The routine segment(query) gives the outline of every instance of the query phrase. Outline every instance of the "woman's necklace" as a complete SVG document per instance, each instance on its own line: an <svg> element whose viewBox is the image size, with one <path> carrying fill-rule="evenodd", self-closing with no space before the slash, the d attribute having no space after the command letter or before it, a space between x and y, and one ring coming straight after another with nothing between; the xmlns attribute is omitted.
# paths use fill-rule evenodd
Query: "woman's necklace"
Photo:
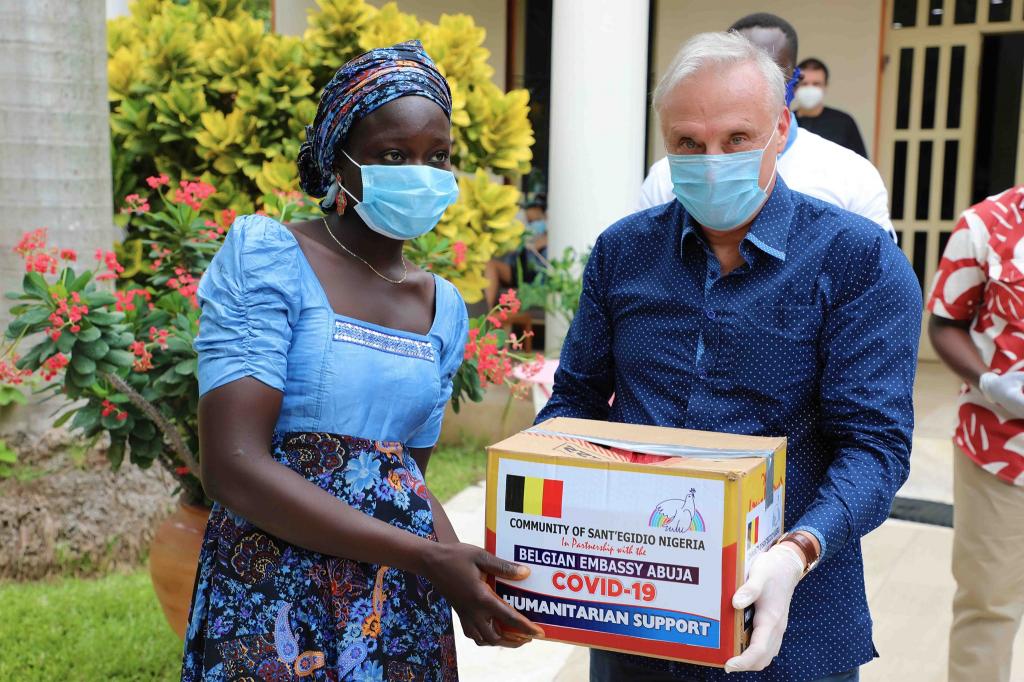
<svg viewBox="0 0 1024 682"><path fill-rule="evenodd" d="M349 255L364 263L374 274L388 282L396 285L401 284L407 279L408 273L408 267L403 254L402 259L404 272L401 278L396 280L388 277L381 273L376 269L367 261L346 247L334 234L330 227L326 217L322 218L329 234L339 246L342 249Z"/></svg>

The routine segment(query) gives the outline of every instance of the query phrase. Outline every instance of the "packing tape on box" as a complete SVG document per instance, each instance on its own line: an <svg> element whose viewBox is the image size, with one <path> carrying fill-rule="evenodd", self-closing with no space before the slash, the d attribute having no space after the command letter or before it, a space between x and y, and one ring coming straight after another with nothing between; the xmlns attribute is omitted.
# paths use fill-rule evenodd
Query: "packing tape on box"
<svg viewBox="0 0 1024 682"><path fill-rule="evenodd" d="M656 444L575 434L548 430L538 427L531 427L524 432L540 436L580 440L604 447L657 456L709 459L732 459L760 457L766 460L765 484L765 508L769 507L773 504L774 490L774 450L744 450L705 448L693 446L666 444Z"/></svg>

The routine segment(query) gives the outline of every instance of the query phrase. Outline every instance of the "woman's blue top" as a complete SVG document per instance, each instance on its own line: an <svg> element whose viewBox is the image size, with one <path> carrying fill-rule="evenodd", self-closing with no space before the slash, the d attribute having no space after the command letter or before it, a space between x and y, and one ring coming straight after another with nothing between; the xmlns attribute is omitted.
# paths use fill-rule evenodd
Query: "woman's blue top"
<svg viewBox="0 0 1024 682"><path fill-rule="evenodd" d="M379 326L334 312L320 283L293 234L279 222L265 216L249 215L238 218L199 284L198 297L201 308L200 331L194 345L198 355L199 395L248 375L284 393L276 430L281 433L298 431L327 432L375 440L400 441L410 447L432 447L437 441L445 408L452 392L452 377L462 362L468 329L467 308L455 286L435 275L435 318L427 335Z"/></svg>

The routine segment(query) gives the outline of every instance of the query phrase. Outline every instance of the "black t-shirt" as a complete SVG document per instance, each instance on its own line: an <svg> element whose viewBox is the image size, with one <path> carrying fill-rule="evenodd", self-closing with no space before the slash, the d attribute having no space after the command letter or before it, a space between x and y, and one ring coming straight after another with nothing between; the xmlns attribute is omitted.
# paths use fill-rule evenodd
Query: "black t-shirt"
<svg viewBox="0 0 1024 682"><path fill-rule="evenodd" d="M824 107L822 113L815 117L797 116L799 126L847 148L864 157L868 157L864 143L856 123L850 115L840 110Z"/></svg>

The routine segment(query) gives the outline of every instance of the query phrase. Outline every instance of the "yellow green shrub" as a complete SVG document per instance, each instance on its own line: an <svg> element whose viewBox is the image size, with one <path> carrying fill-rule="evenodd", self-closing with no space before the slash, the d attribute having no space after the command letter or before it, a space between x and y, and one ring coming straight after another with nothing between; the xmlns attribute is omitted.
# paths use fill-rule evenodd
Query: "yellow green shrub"
<svg viewBox="0 0 1024 682"><path fill-rule="evenodd" d="M149 194L144 179L152 175L201 178L219 188L210 205L246 212L263 205L262 196L299 190L294 161L307 124L313 121L319 91L345 61L369 49L418 37L449 80L453 91L453 164L462 172L460 201L449 210L437 231L450 242L466 245L466 257L446 272L470 301L479 300L486 260L518 246L524 226L516 219L519 192L495 177L516 178L529 170L533 135L527 116L529 103L526 91L504 92L493 83L488 51L482 45L486 33L468 15L444 15L437 24L423 22L390 3L378 9L361 0L319 0L308 16L308 26L302 38L269 34L264 18L251 14L247 0L134 0L130 15L108 21L108 73L116 205L127 193Z"/></svg>

